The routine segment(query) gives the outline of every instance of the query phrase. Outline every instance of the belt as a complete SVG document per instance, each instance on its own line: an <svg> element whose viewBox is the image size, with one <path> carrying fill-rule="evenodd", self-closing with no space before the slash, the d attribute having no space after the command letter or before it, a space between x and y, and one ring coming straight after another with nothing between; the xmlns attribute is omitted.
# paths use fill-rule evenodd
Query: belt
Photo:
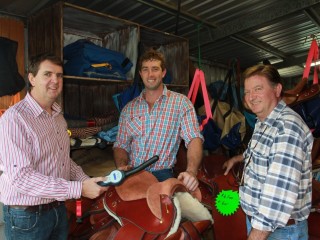
<svg viewBox="0 0 320 240"><path fill-rule="evenodd" d="M163 168L165 169L155 170L151 171L151 173L165 172L169 171L172 172L173 172L173 169L171 168Z"/></svg>
<svg viewBox="0 0 320 240"><path fill-rule="evenodd" d="M294 219L289 219L286 225L286 226L295 225L296 223ZM251 219L252 217L251 216L247 215L248 218L251 223Z"/></svg>
<svg viewBox="0 0 320 240"><path fill-rule="evenodd" d="M60 206L65 204L65 202L63 201L54 201L52 202L47 204L43 204L31 206L15 205L8 205L9 208L16 209L20 209L29 212L35 212L46 211L51 209L56 208Z"/></svg>

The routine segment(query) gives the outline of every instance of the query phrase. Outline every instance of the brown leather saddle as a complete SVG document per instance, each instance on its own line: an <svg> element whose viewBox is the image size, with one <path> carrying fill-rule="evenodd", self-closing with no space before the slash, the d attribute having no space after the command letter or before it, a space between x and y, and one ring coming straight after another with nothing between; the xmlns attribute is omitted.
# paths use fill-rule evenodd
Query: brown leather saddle
<svg viewBox="0 0 320 240"><path fill-rule="evenodd" d="M284 92L283 99L286 103L287 105L292 106L297 104L308 100L314 97L318 94L320 93L320 86L319 84L315 84L308 86L307 85L308 79L304 78L302 78L295 87L289 90L285 91Z"/></svg>
<svg viewBox="0 0 320 240"><path fill-rule="evenodd" d="M106 193L104 199L104 206L107 212L116 219L121 226L114 239L123 239L129 235L133 239L179 239L183 235L190 237L185 239L201 239L201 233L214 223L211 214L200 202L201 194L199 189L191 194L189 193L181 182L175 178L171 178L163 182L158 182L156 178L150 173L145 170L127 179L122 185L115 187L110 187ZM193 233L197 232L196 237Z"/></svg>
<svg viewBox="0 0 320 240"><path fill-rule="evenodd" d="M88 239L92 240L121 239L153 239L167 239L171 240L186 239L201 239L201 234L211 227L213 222L212 215L199 201L201 194L199 189L193 193L189 193L181 182L174 178L169 179L163 182L158 182L156 178L150 173L146 171L142 171L127 178L121 185L116 187L112 186L108 188L107 192L95 200L83 199L82 204L83 212L82 223L76 223L75 212L75 201L68 201L67 206L70 224L69 235L69 239Z"/></svg>

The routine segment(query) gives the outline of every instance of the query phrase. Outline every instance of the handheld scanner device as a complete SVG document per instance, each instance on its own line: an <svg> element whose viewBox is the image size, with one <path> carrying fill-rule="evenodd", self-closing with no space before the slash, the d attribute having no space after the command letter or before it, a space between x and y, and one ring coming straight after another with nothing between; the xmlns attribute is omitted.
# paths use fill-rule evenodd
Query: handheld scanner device
<svg viewBox="0 0 320 240"><path fill-rule="evenodd" d="M152 157L145 162L138 166L132 169L127 171L119 170L113 170L110 174L106 176L106 179L107 180L98 182L97 184L101 186L117 186L121 184L124 180L125 178L138 172L142 170L156 162L159 158L160 157L156 155Z"/></svg>

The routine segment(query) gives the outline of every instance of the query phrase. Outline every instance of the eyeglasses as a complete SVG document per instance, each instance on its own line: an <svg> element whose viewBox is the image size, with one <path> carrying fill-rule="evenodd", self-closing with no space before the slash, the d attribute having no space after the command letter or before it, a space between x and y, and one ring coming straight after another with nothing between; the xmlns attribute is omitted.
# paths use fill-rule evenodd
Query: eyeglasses
<svg viewBox="0 0 320 240"><path fill-rule="evenodd" d="M250 154L249 157L247 156L245 156L244 161L246 163L243 169L241 179L239 183L239 186L244 186L244 179L245 171L247 167L250 163L252 158L252 154L254 154L252 152L256 147L258 143L268 127L267 124L257 140L255 145L252 149ZM251 140L249 144L248 143L249 147L251 144ZM248 157L248 160L246 161L246 159Z"/></svg>

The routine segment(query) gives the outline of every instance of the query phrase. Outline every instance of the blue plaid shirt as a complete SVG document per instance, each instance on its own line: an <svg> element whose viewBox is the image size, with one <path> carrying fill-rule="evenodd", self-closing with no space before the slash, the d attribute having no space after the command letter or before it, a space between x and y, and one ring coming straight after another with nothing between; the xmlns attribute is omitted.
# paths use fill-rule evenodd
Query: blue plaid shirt
<svg viewBox="0 0 320 240"><path fill-rule="evenodd" d="M274 231L276 228L285 226L289 218L300 221L308 218L311 207L311 184L312 180L311 163L311 153L313 142L313 137L309 129L297 113L291 109L281 100L264 122L257 121L252 138L244 155L245 163L250 162L244 171L244 186L240 187L240 193L241 205L246 214L252 216L252 225L255 229L267 231Z"/></svg>
<svg viewBox="0 0 320 240"><path fill-rule="evenodd" d="M200 133L199 126L194 107L189 99L184 95L169 90L164 86L163 94L159 97L150 111L148 105L144 97L144 90L140 95L125 106L121 113L119 121L119 129L116 141L113 146L124 149L129 153L130 165L135 166L139 165L155 155L159 155L159 160L148 169L151 171L164 169L173 167L176 161L176 156L181 140L184 139L187 146L192 139L198 137L204 139Z"/></svg>

